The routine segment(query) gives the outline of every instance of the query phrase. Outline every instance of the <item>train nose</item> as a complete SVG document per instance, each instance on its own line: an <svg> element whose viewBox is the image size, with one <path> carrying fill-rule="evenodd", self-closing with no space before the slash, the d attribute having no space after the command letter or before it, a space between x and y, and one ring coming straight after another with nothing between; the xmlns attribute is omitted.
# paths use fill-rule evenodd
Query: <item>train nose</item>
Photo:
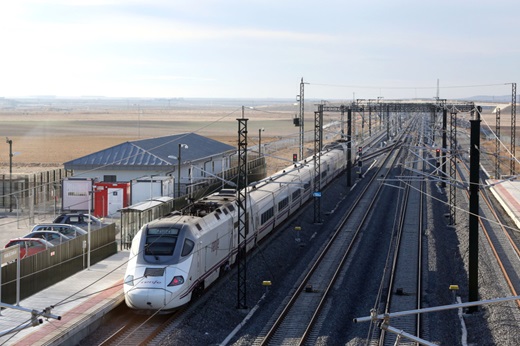
<svg viewBox="0 0 520 346"><path fill-rule="evenodd" d="M163 289L135 289L127 292L125 299L127 300L127 304L137 309L156 310L162 309L168 304L171 299L171 294Z"/></svg>

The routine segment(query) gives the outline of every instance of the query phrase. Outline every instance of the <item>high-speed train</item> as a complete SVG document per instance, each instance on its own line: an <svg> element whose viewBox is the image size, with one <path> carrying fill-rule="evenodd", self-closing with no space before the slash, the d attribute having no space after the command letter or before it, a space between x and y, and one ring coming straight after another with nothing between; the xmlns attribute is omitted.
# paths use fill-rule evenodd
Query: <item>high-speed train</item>
<svg viewBox="0 0 520 346"><path fill-rule="evenodd" d="M237 255L239 225L238 218L237 191L223 188L221 191L199 200L189 207L182 214L178 212L146 224L137 233L132 242L129 260L124 279L124 295L127 306L137 310L167 311L188 303L192 297L200 294L228 268L235 262ZM311 197L314 190L314 163L312 157L288 167L267 178L248 186L245 194L246 198L248 230L245 241L247 251L295 212ZM346 168L347 146L339 142L328 146L322 151L320 160L321 186L324 186Z"/></svg>

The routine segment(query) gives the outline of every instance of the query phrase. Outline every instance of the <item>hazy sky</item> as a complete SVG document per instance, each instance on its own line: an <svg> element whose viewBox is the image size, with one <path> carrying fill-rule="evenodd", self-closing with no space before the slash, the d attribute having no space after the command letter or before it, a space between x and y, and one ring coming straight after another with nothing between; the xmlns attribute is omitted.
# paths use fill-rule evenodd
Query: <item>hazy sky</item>
<svg viewBox="0 0 520 346"><path fill-rule="evenodd" d="M511 95L511 82L520 82L520 2L516 0L362 0L358 1L338 0L307 1L302 0L2 0L0 4L0 96L54 95L63 96L165 97L294 98L299 92L300 78L305 78L305 97L326 99L435 97L438 78L441 98L464 97L475 95Z"/></svg>

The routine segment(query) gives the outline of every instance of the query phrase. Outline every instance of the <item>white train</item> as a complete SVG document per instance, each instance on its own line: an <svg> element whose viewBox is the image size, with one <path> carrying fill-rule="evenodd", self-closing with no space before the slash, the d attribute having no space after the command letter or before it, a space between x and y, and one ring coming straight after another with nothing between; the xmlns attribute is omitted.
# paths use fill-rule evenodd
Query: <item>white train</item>
<svg viewBox="0 0 520 346"><path fill-rule="evenodd" d="M184 215L171 215L149 223L142 227L135 236L132 242L124 283L125 303L131 308L139 310L171 310L188 303L191 297L202 293L204 289L217 279L222 272L235 262L237 253L238 231L238 223L237 194L235 190L224 189L219 192L195 202ZM247 188L247 217L249 232L246 236L247 251L295 212L311 197L314 190L314 166L312 157L293 165ZM346 168L346 143L337 143L326 147L321 156L321 186L323 187Z"/></svg>

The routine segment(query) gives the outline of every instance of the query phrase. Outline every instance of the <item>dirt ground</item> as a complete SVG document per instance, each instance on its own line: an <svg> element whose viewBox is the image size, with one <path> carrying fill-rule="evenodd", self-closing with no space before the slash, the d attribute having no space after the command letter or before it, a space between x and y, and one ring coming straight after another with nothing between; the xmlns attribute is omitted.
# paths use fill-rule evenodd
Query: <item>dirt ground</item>
<svg viewBox="0 0 520 346"><path fill-rule="evenodd" d="M248 118L248 146L258 145L259 129L263 128L262 135L262 144L288 137L298 138L298 127L294 126L293 119L298 111L297 106L291 104L259 106L254 109L237 107L207 106L189 106L161 108L155 107L129 107L114 108L98 106L70 107L65 108L41 106L37 107L26 107L0 108L0 135L12 140L13 164L13 173L30 173L62 166L64 162L108 148L127 141L163 136L188 132L193 132L235 146L238 139L238 125L237 118ZM0 150L0 174L9 174L9 146L5 141ZM269 171L285 168L289 164L284 160L268 159ZM305 130L312 130L314 125L312 115L313 108L310 104L306 109L306 117ZM509 136L510 115L502 114L502 136ZM275 155L290 159L296 148L285 148ZM485 114L483 124L495 125L495 114Z"/></svg>
<svg viewBox="0 0 520 346"><path fill-rule="evenodd" d="M141 107L139 111L120 109L79 109L75 110L47 109L0 109L1 136L12 141L12 165L13 173L31 173L57 167L62 167L63 163L125 142L188 132L193 132L235 146L238 140L238 118L248 118L248 146L258 146L259 129L263 129L262 138L263 144L283 138L290 137L298 138L298 128L293 125L293 118L296 110L293 106L277 107L266 107L259 111L246 109L243 117L241 108L218 108L202 107L191 109L162 109ZM0 150L0 174L9 174L9 146L5 141ZM288 158L294 150L288 148ZM287 166L287 162L282 162L281 168ZM308 129L313 129L310 122Z"/></svg>

